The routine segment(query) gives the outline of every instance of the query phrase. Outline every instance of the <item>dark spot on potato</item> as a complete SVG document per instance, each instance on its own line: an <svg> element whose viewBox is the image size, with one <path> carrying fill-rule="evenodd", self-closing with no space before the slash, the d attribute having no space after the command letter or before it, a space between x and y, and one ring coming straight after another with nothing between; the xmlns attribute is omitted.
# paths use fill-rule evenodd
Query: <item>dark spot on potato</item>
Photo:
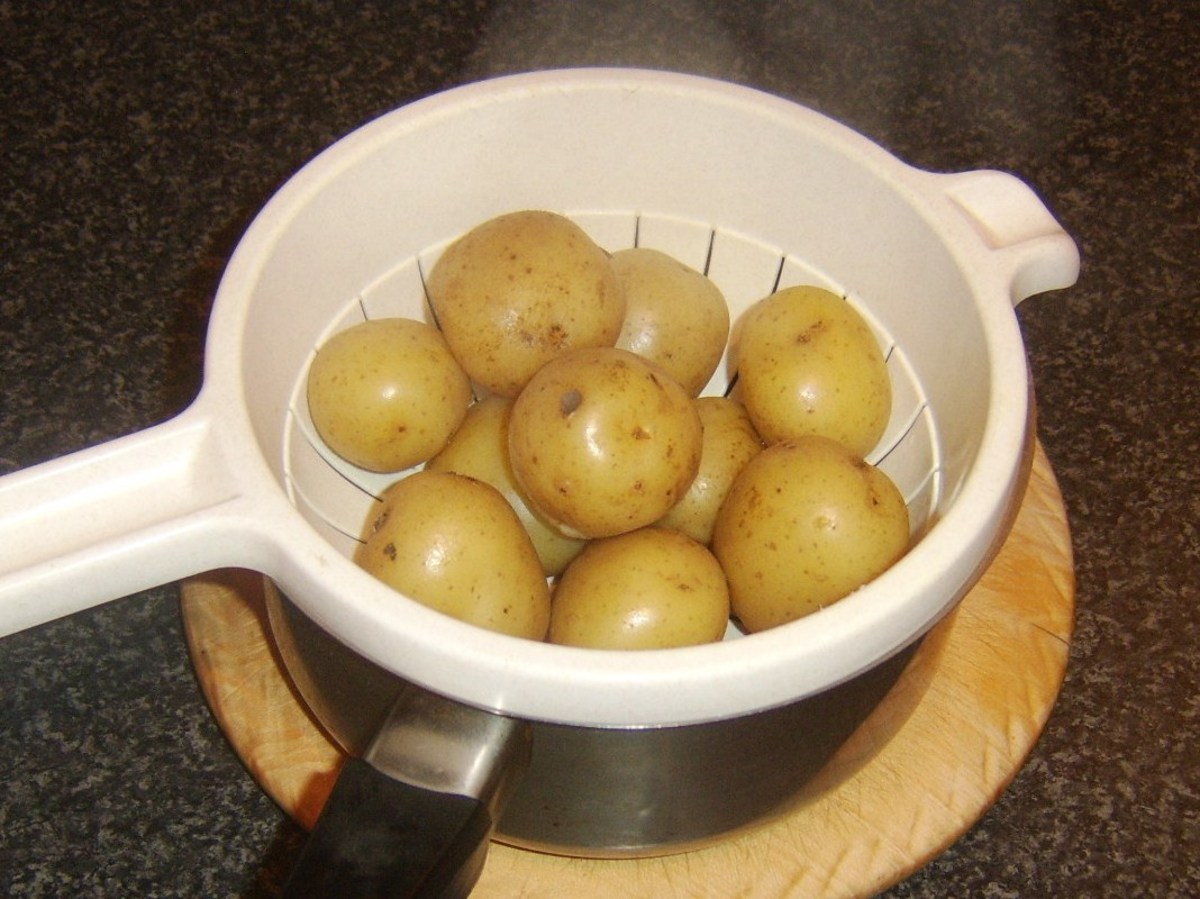
<svg viewBox="0 0 1200 899"><path fill-rule="evenodd" d="M828 323L824 320L818 320L802 331L795 337L795 342L802 345L809 343L821 336L828 328Z"/></svg>
<svg viewBox="0 0 1200 899"><path fill-rule="evenodd" d="M568 417L578 409L582 402L582 393L578 390L573 389L564 393L560 399L560 410L563 417Z"/></svg>
<svg viewBox="0 0 1200 899"><path fill-rule="evenodd" d="M550 346L557 348L561 348L567 345L569 341L569 335L567 330L561 323L554 323L549 327L546 337L546 343Z"/></svg>
<svg viewBox="0 0 1200 899"><path fill-rule="evenodd" d="M393 542L389 542L382 547L382 551L391 561L395 561L397 557L397 550L395 545Z"/></svg>
<svg viewBox="0 0 1200 899"><path fill-rule="evenodd" d="M651 433L646 429L640 425L637 425L632 432L633 439L638 440L646 440L651 438Z"/></svg>

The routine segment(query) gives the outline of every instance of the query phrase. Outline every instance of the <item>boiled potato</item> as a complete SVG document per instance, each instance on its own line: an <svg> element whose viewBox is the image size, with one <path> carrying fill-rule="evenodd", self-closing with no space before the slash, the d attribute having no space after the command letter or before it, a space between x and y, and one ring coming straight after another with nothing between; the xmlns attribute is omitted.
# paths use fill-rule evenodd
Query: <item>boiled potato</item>
<svg viewBox="0 0 1200 899"><path fill-rule="evenodd" d="M410 598L460 620L501 633L537 640L545 638L549 622L550 590L534 547L511 506L493 486L457 473L422 470L399 481L385 492L371 531L355 554L355 561L368 572Z"/></svg>
<svg viewBox="0 0 1200 899"><path fill-rule="evenodd" d="M724 574L715 557L703 546L680 533L668 529L649 527L591 542L567 569L553 594L549 642L585 647L620 650L669 648L718 641L724 636L729 620L729 595Z"/></svg>
<svg viewBox="0 0 1200 899"><path fill-rule="evenodd" d="M786 287L753 305L739 324L732 354L737 373L737 397L742 401L761 436L769 443L815 434L839 440L860 456L868 454L882 436L891 412L891 386L883 355L874 334L858 312L840 296L817 286Z"/></svg>
<svg viewBox="0 0 1200 899"><path fill-rule="evenodd" d="M703 440L700 467L687 492L658 523L663 526L673 528L706 545L711 541L713 526L720 507L740 469L762 449L762 441L741 404L722 395L696 398L695 403L703 427Z"/></svg>
<svg viewBox="0 0 1200 899"><path fill-rule="evenodd" d="M750 633L760 631L800 618L836 601L883 572L905 552L910 537L907 509L898 489L885 474L836 441L818 436L777 443L758 454L742 469L720 511L714 529L712 547L729 580L733 613Z"/></svg>
<svg viewBox="0 0 1200 899"><path fill-rule="evenodd" d="M379 472L398 472L425 461L441 449L464 418L472 397L470 382L437 329L424 322L402 318L368 320L337 333L318 349L307 376L307 398L310 415L318 434L332 451L358 467Z"/></svg>
<svg viewBox="0 0 1200 899"><path fill-rule="evenodd" d="M649 248L630 248L612 253L612 264L625 297L626 315L616 345L652 360L673 376L693 396L699 395L710 379L722 357L729 336L730 318L726 301L718 286L703 274L662 251Z"/></svg>
<svg viewBox="0 0 1200 899"><path fill-rule="evenodd" d="M426 284L430 304L454 354L473 381L489 392L513 398L538 369L564 350L577 347L612 346L620 332L625 312L624 298L608 255L579 226L560 214L529 209L501 215L475 227L451 245L436 262Z"/></svg>
<svg viewBox="0 0 1200 899"><path fill-rule="evenodd" d="M426 464L426 469L458 472L484 481L499 490L516 512L532 541L547 575L557 576L584 546L583 540L566 537L541 516L532 511L516 485L508 459L507 443L509 417L513 401L504 397L493 395L481 399L470 407L463 422L445 448Z"/></svg>
<svg viewBox="0 0 1200 899"><path fill-rule="evenodd" d="M702 447L702 425L691 398L679 384L655 364L623 349L611 347L573 350L554 359L536 373L514 403L509 424L509 458L516 481L533 507L567 535L590 538L610 536L652 523L668 511L687 490L698 469Z"/></svg>

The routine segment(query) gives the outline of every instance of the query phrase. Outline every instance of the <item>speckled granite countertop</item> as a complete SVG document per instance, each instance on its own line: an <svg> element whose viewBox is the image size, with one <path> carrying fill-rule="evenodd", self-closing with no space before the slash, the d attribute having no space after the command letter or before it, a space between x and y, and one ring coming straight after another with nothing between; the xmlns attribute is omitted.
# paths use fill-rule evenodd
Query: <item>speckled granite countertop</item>
<svg viewBox="0 0 1200 899"><path fill-rule="evenodd" d="M811 105L859 129L919 166L940 170L998 167L1018 172L1038 188L1083 251L1084 269L1078 287L1021 307L1039 399L1041 436L1062 485L1074 537L1078 577L1077 626L1066 685L1043 737L1009 791L952 849L888 894L895 897L1190 896L1200 895L1200 577L1200 423L1200 239L1200 19L1188 3L1049 0L1022 2L807 2L471 0L465 2L236 4L222 0L94 4L0 3L0 147L0 389L0 471L13 470L148 426L180 410L198 388L207 305L235 239L274 188L320 148L377 114L441 88L501 72L574 64L624 64L687 70L752 84ZM238 763L203 701L187 657L174 586L169 585L0 640L0 893L9 896L273 896L302 836Z"/></svg>

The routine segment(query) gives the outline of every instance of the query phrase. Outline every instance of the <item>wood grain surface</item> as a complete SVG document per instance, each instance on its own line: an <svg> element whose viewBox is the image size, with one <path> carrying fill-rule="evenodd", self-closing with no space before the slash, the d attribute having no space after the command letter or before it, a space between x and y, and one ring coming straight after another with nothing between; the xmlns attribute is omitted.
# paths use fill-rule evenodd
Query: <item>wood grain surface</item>
<svg viewBox="0 0 1200 899"><path fill-rule="evenodd" d="M531 899L660 899L709 897L753 899L869 896L900 881L956 841L994 802L1020 768L1046 722L1064 677L1074 617L1074 573L1069 530L1054 474L1039 443L1036 449L1030 481L1011 534L979 583L922 644L894 688L815 781L796 810L784 818L702 850L650 859L598 860L549 856L494 843L473 896ZM182 584L182 612L194 665L211 709L253 777L303 826L311 827L335 779L342 756L307 713L282 670L266 627L260 575L243 571L219 571Z"/></svg>

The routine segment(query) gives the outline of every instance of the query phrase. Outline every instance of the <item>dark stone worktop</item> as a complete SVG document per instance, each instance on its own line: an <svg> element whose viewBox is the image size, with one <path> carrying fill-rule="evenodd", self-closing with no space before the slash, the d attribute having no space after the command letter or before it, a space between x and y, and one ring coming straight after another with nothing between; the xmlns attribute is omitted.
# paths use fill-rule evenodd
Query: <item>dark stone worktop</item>
<svg viewBox="0 0 1200 899"><path fill-rule="evenodd" d="M1191 2L1052 0L1021 2L800 2L495 0L258 4L186 0L113 4L0 2L0 236L0 472L11 471L157 423L183 408L199 386L207 305L236 238L273 190L316 151L381 112L445 87L497 73L562 65L616 64L687 70L766 88L847 122L920 167L939 170L1008 168L1033 183L1081 247L1084 271L1076 288L1026 302L1020 309L1039 398L1040 434L1061 483L1073 533L1078 579L1077 625L1065 687L1044 735L1010 789L954 847L887 895L898 897L1200 896L1200 530L1200 260L1200 18ZM272 896L302 837L239 764L204 703L187 657L174 586L166 586L0 640L0 894L17 897Z"/></svg>

